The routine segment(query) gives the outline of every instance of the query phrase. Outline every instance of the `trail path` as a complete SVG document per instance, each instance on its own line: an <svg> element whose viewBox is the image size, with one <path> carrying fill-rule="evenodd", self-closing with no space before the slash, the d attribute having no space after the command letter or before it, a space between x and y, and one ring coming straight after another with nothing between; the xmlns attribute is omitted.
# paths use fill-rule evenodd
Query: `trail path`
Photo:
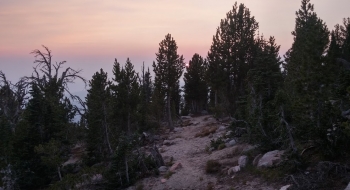
<svg viewBox="0 0 350 190"><path fill-rule="evenodd" d="M206 164L208 160L217 160L227 169L236 165L241 152L250 147L247 145L242 145L242 144L215 151L209 154L206 147L209 146L211 139L215 139L224 134L228 131L222 129L223 124L219 123L213 117L206 115L208 116L191 117L185 118L183 122L189 124L188 126L176 128L175 132L166 133L162 137L168 140L166 141L174 144L170 145L158 145L165 162L169 162L172 157L173 159L173 163L181 163L182 167L175 170L175 173L170 176L169 179L165 179L165 175L164 173L156 177L150 177L137 182L143 185L143 189L150 190L171 190L192 189L196 190L217 189L228 190L232 189L251 190L273 190L278 188L271 186L260 179L251 177L245 181L236 184L232 182L235 176L229 176L225 170L218 174L212 175L205 172ZM221 131L217 130L213 135L202 137L195 137L196 134L206 127L216 127L214 126L221 127ZM129 190L136 189L136 186L129 188Z"/></svg>

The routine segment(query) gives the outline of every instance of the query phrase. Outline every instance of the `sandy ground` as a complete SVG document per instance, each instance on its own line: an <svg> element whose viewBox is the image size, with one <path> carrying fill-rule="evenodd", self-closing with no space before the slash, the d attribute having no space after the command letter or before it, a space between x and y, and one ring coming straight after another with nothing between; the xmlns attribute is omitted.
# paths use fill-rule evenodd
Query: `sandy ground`
<svg viewBox="0 0 350 190"><path fill-rule="evenodd" d="M260 190L267 190L280 189L275 186L269 184L258 178L253 177L243 183L234 183L232 179L236 176L229 176L225 170L236 165L241 152L250 146L241 144L231 147L209 153L208 152L206 147L210 145L210 140L218 137L226 133L226 130L218 131L213 134L211 138L207 137L195 137L195 135L207 126L223 126L223 124L218 122L211 116L201 116L197 117L192 117L184 119L184 122L193 123L185 127L177 128L177 131L164 134L165 137L175 144L169 146L163 145L158 145L165 162L169 161L172 156L173 160L173 163L181 163L182 167L175 170L175 173L170 176L169 179L165 179L165 175L164 173L156 177L152 177L146 178L140 181L133 187L127 188L130 190L136 189L138 185L142 184L144 190L165 190L170 189L174 190L191 189L197 190L216 189L229 190L233 189ZM213 175L205 173L205 167L208 160L218 160L223 166L223 171L219 174ZM240 175L238 173L234 175Z"/></svg>

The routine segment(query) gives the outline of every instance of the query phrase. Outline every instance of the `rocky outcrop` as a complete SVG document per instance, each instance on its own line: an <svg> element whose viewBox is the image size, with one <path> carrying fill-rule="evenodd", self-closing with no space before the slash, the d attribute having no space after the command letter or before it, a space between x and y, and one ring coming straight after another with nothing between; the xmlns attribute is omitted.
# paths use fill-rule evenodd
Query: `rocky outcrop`
<svg viewBox="0 0 350 190"><path fill-rule="evenodd" d="M282 161L282 157L284 153L284 150L276 150L272 151L265 153L259 161L257 166L260 167L271 167L277 165Z"/></svg>

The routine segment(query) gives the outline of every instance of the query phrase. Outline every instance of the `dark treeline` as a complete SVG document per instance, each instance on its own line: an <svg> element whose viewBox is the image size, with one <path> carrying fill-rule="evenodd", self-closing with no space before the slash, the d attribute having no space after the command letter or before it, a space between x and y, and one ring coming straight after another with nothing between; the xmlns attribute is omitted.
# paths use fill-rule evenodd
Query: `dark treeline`
<svg viewBox="0 0 350 190"><path fill-rule="evenodd" d="M318 161L345 161L350 155L350 18L345 19L332 30L318 17L310 0L302 0L300 9L296 13L295 29L291 32L295 40L283 59L278 55L280 47L273 38L259 35L259 24L244 5L236 3L221 21L206 57L194 53L186 68L183 56L178 54L176 41L169 33L159 44L159 48L152 66L154 77L148 68L142 67L142 73L137 73L131 60L127 59L123 65L115 59L110 79L106 71L101 70L96 72L88 82L80 76L81 71L63 67L66 61L53 63L51 51L45 45L43 50L33 50L35 68L31 76L21 78L16 84L8 81L4 73L0 72L0 175L2 180L0 186L6 189L84 189L105 188L114 189L127 187L139 179L148 175L156 175L158 167L162 165L157 147L152 147L149 155L140 149L145 132L155 133L165 126L172 130L181 120L181 115L198 114L209 112L218 118L229 117L232 121L232 131L244 131L242 140L259 145L262 150L286 149L294 168L304 167L308 161L303 154L306 149L313 148L317 155ZM87 97L83 100L69 92L68 84L81 79L88 87ZM73 150L80 152L79 162L70 162ZM82 116L79 122L74 122L73 117L78 114ZM179 80L183 74L185 85L181 88ZM79 108L71 103L72 99L80 102Z"/></svg>

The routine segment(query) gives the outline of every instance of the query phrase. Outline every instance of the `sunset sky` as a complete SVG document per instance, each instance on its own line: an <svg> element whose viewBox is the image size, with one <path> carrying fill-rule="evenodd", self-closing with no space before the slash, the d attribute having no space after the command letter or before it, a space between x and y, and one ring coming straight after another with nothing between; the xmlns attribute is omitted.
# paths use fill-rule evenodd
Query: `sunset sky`
<svg viewBox="0 0 350 190"><path fill-rule="evenodd" d="M128 56L138 72L144 60L146 66L151 66L158 48L159 43L168 32L174 37L179 48L178 53L183 54L187 63L195 52L205 57L211 45L212 38L221 20L232 7L235 1L223 0L156 0L131 0L127 1L115 0L94 1L90 0L62 0L58 1L38 0L0 0L0 68L10 80L17 81L20 76L31 75L34 58L30 53L34 49L42 49L41 44L49 47L52 51L54 61L67 61L67 66L78 69L84 69L82 75L89 80L95 72L102 68L111 75L112 66L115 58L123 65ZM275 36L277 44L281 45L281 56L290 48L293 39L291 33L294 29L295 19L295 12L300 8L300 0L241 0L237 3L244 3L249 9L260 25L260 34L267 36ZM316 12L327 24L329 29L333 29L334 25L342 22L343 17L350 17L350 0L312 0ZM72 91L78 92L84 90L78 82Z"/></svg>

